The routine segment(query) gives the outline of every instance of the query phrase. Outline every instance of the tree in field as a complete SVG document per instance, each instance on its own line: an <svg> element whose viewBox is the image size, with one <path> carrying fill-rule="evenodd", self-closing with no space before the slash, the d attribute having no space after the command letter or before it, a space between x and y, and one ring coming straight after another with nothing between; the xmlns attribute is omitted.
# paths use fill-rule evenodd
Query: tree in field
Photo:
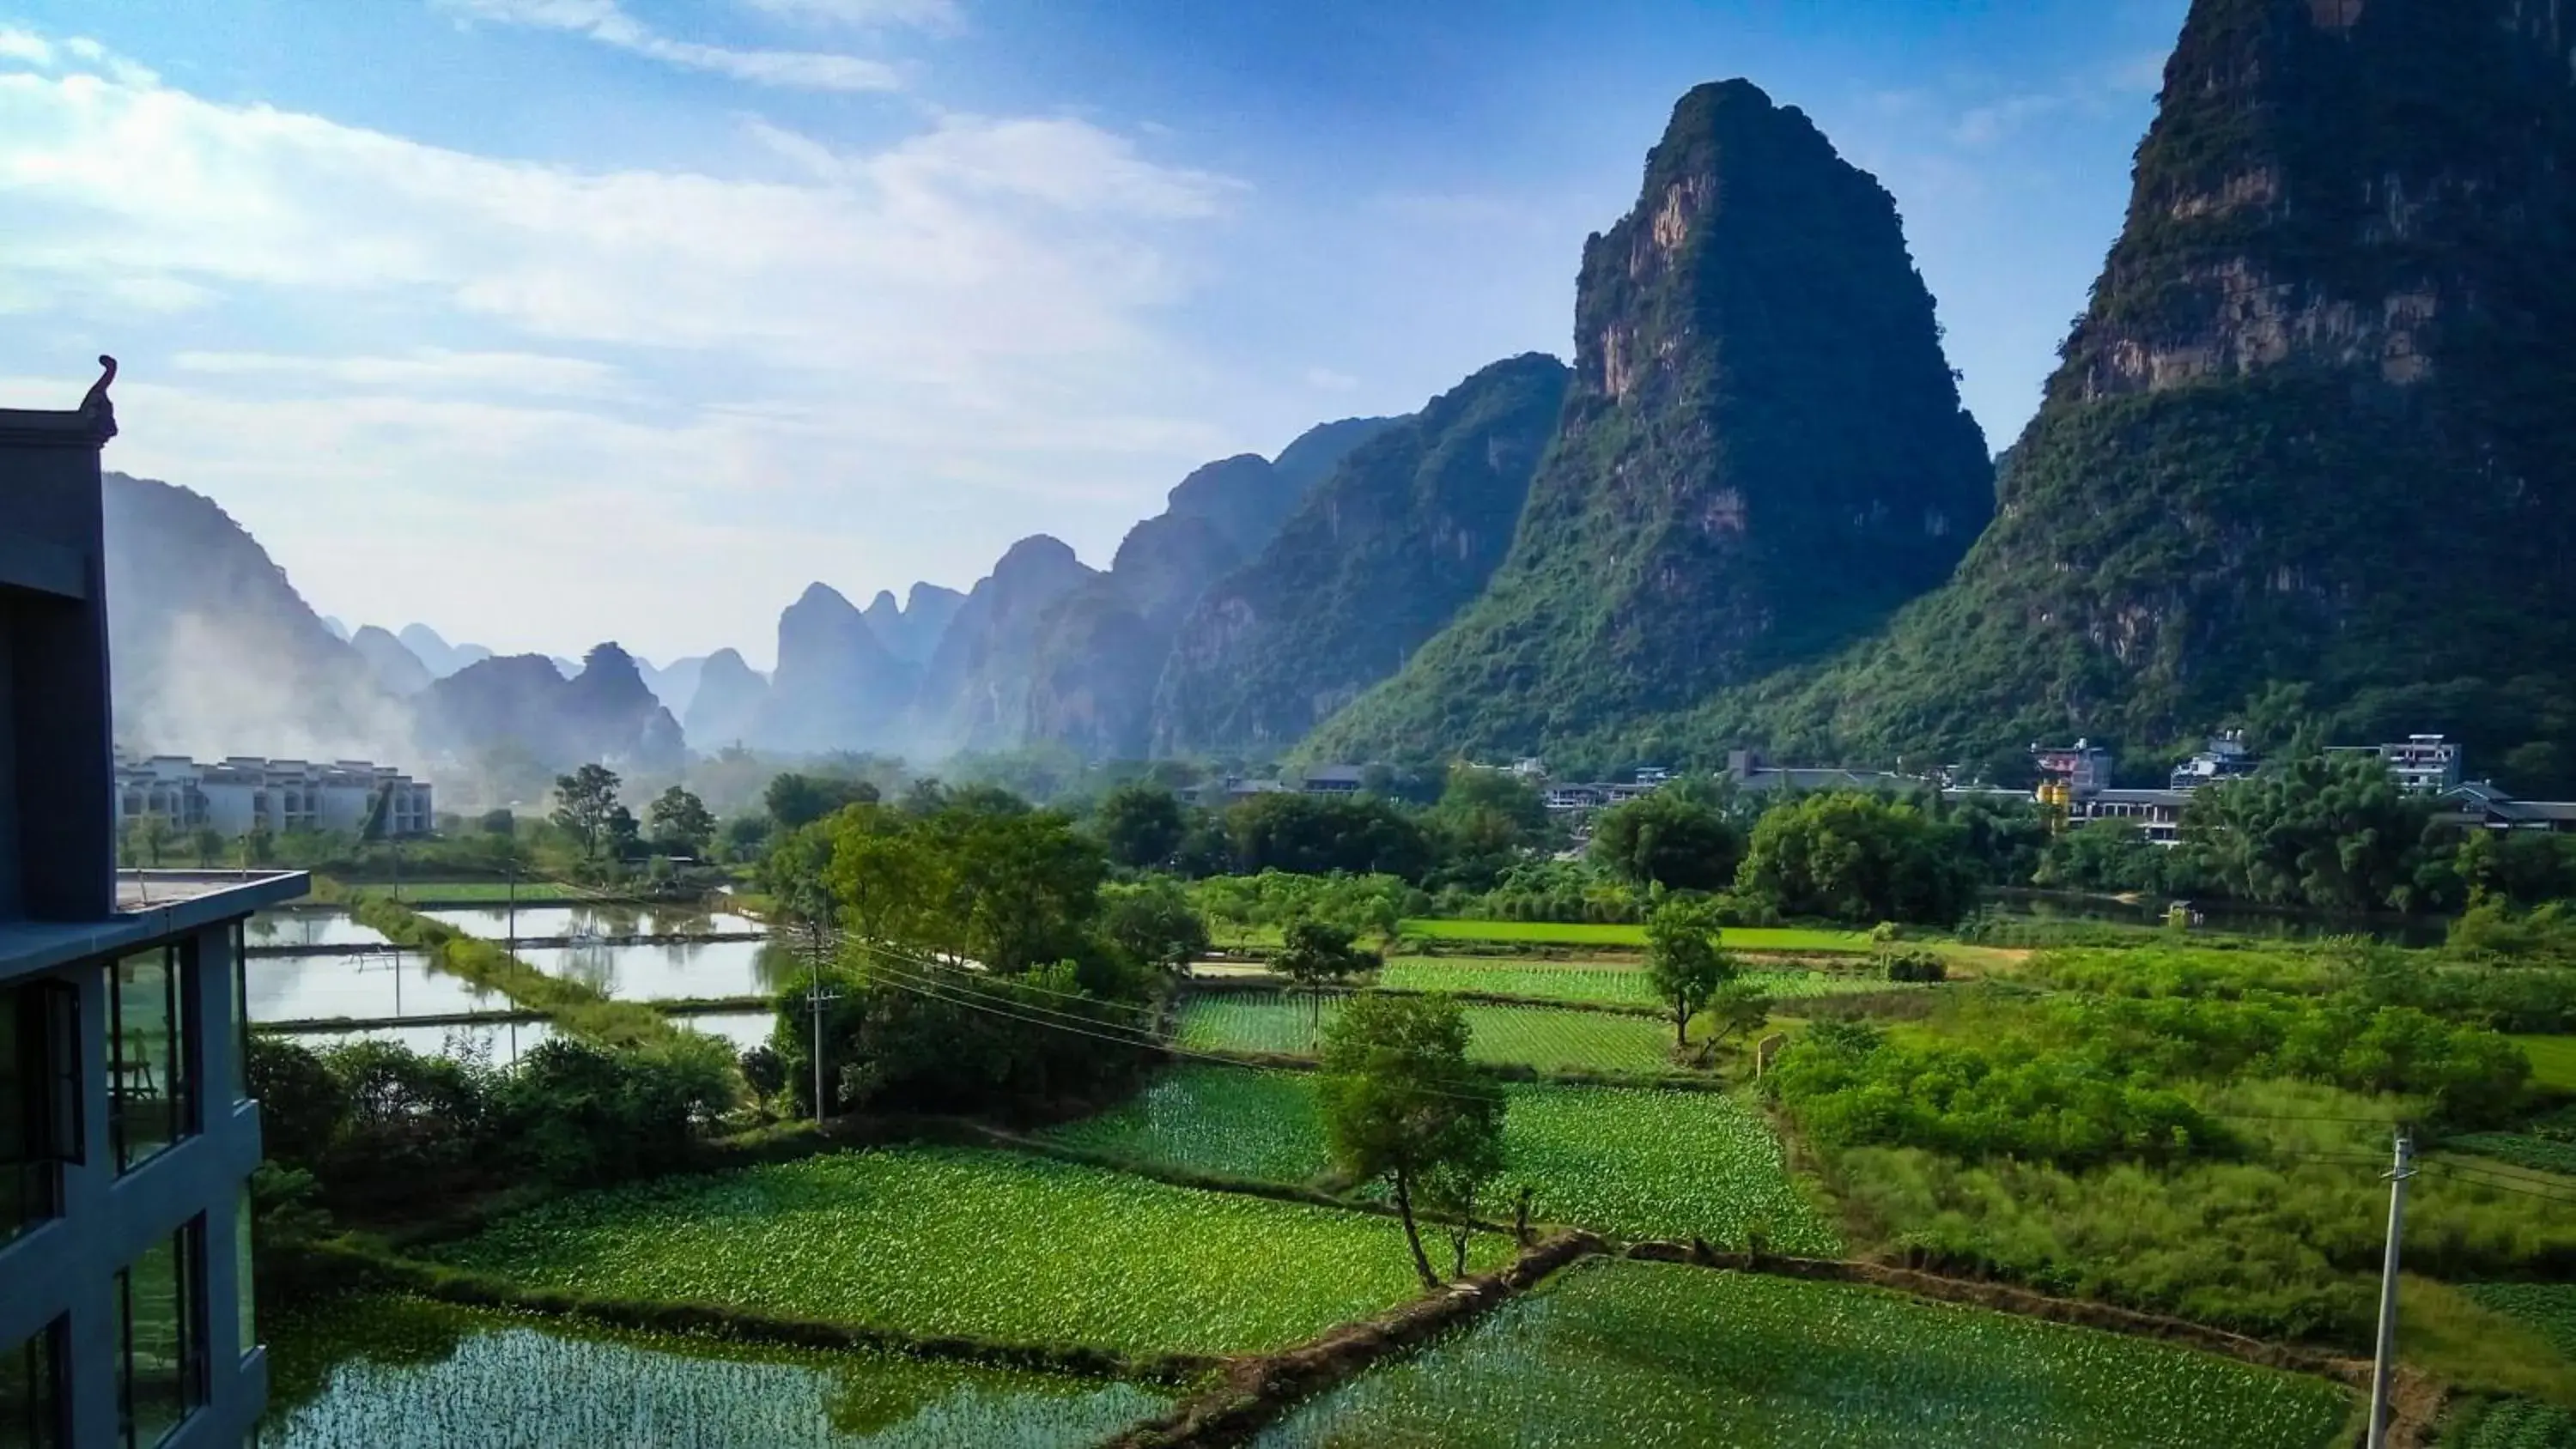
<svg viewBox="0 0 2576 1449"><path fill-rule="evenodd" d="M1687 796L1677 788L1669 787L1601 813L1588 851L1593 861L1633 886L1659 885L1672 890L1717 890L1727 886L1746 850L1742 831L1715 805Z"/></svg>
<svg viewBox="0 0 2576 1449"><path fill-rule="evenodd" d="M1165 877L1131 885L1113 885L1103 888L1102 934L1132 960L1150 970L1182 971L1211 946L1207 922L1191 904L1187 893Z"/></svg>
<svg viewBox="0 0 2576 1449"><path fill-rule="evenodd" d="M652 838L671 848L672 853L704 859L718 827L714 817L697 796L675 783L653 801L646 812Z"/></svg>
<svg viewBox="0 0 2576 1449"><path fill-rule="evenodd" d="M1323 987L1345 981L1352 975L1379 968L1383 958L1376 952L1355 946L1353 931L1339 924L1313 919L1293 921L1286 929L1284 948L1274 962L1275 968L1309 993L1319 1019Z"/></svg>
<svg viewBox="0 0 2576 1449"><path fill-rule="evenodd" d="M770 898L774 913L800 933L810 959L822 955L837 918L837 903L830 874L835 855L835 839L829 828L818 823L783 834L763 859L756 874L757 884Z"/></svg>
<svg viewBox="0 0 2576 1449"><path fill-rule="evenodd" d="M555 783L556 805L550 816L551 822L575 839L585 860L595 860L608 840L612 814L619 809L617 796L621 783L619 776L603 765L594 763L581 766L575 773L558 776Z"/></svg>
<svg viewBox="0 0 2576 1449"><path fill-rule="evenodd" d="M1451 1202L1465 1200L1500 1167L1505 1100L1498 1085L1467 1062L1470 1029L1458 1004L1443 996L1398 996L1362 991L1325 1032L1317 1088L1329 1149L1338 1168L1353 1178L1386 1182L1424 1286L1436 1288L1441 1281L1425 1253L1414 1211L1417 1192Z"/></svg>
<svg viewBox="0 0 2576 1449"><path fill-rule="evenodd" d="M1676 1048L1687 1045L1687 1023L1737 974L1733 961L1719 946L1720 925L1712 904L1700 899L1672 899L1657 907L1647 922L1647 977L1659 999L1669 1007L1676 1025Z"/></svg>
<svg viewBox="0 0 2576 1449"><path fill-rule="evenodd" d="M200 827L191 834L191 844L199 867L210 867L216 864L226 849L225 839L220 832L210 827Z"/></svg>
<svg viewBox="0 0 2576 1449"><path fill-rule="evenodd" d="M1175 854L1189 828L1181 803L1170 790L1150 782L1136 781L1117 786L1099 802L1093 826L1113 862L1136 870L1160 866Z"/></svg>
<svg viewBox="0 0 2576 1449"><path fill-rule="evenodd" d="M2341 910L2412 909L2439 891L2436 853L2428 847L2427 834L2437 810L2434 800L2402 791L2375 755L2315 753L2275 762L2254 775L2194 792L2181 820L2185 845L2228 895L2257 902Z"/></svg>

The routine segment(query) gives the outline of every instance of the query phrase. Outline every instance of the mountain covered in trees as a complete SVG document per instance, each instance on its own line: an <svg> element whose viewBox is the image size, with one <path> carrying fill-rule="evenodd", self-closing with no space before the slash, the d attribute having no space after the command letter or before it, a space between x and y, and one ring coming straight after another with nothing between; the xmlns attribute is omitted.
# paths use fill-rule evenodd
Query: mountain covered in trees
<svg viewBox="0 0 2576 1449"><path fill-rule="evenodd" d="M2147 752L2217 725L2320 718L2347 737L2445 729L2518 787L2576 784L2576 569L2576 416L2563 403L2576 379L2576 78L2564 16L2526 0L2194 0L2136 163L2129 213L2032 421L1996 469L1958 394L1892 198L1800 114L1741 80L1691 90L1649 155L1634 209L1582 249L1571 369L1538 355L1493 364L1410 416L1325 423L1267 460L1247 453L1194 470L1097 570L1049 535L1023 538L966 594L925 584L859 606L819 583L782 614L773 677L720 650L688 677L585 665L605 703L577 703L513 660L429 662L425 684L364 630L356 647L316 618L246 533L186 490L111 477L108 502L121 735L162 748L380 754L415 718L445 748L510 737L661 749L674 713L699 749L950 751L1058 744L1095 759L1161 753L1393 760L1542 752L1573 768L1712 763L1739 745L1823 762L1995 761L2044 736L2090 733ZM691 696L655 721L614 680Z"/></svg>
<svg viewBox="0 0 2576 1449"><path fill-rule="evenodd" d="M1806 116L1741 79L1692 89L1649 156L1635 209L1585 244L1577 286L1573 378L1508 554L1482 595L1390 678L1322 726L1310 750L1343 759L1534 751L1595 736L1841 646L1944 578L1991 513L1991 472L1981 433L1960 404L1927 289L1911 263L1893 199L1871 176L1847 163Z"/></svg>
<svg viewBox="0 0 2576 1449"><path fill-rule="evenodd" d="M1491 364L1423 408L1367 436L1304 500L1262 552L1197 598L1160 656L1150 743L1158 754L1277 750L1294 742L1369 685L1387 676L1481 591L1509 546L1539 457L1554 429L1569 375L1562 363L1541 353Z"/></svg>
<svg viewBox="0 0 2576 1449"><path fill-rule="evenodd" d="M2509 0L2197 0L2167 67L2158 115L2137 154L2127 221L1999 482L1999 514L1951 583L1829 669L1718 699L1683 731L1699 741L1752 737L1817 757L1855 758L1940 750L1969 759L2051 734L2110 733L2132 744L2175 741L2231 716L2307 713L2358 739L2433 727L2466 737L2473 754L2527 788L2576 778L2576 688L2565 667L2576 643L2576 314L2576 68L2558 8Z"/></svg>

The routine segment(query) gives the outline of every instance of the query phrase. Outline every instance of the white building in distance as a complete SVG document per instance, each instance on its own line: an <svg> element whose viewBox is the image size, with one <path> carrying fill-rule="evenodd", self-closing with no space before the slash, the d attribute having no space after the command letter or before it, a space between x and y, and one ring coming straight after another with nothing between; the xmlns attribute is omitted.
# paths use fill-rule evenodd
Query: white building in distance
<svg viewBox="0 0 2576 1449"><path fill-rule="evenodd" d="M393 838L428 835L434 823L432 787L394 768L365 761L312 762L235 756L214 764L200 764L180 755L120 760L116 769L119 824L156 815L183 832L208 828L229 839L261 831L276 835L300 831L358 834L364 830L379 794L387 797L384 835Z"/></svg>

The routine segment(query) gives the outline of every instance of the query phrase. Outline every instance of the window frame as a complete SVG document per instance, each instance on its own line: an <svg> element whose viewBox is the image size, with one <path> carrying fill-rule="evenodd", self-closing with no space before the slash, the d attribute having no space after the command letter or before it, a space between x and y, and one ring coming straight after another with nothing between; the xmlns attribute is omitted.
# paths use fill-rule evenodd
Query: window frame
<svg viewBox="0 0 2576 1449"><path fill-rule="evenodd" d="M124 1449L149 1449L170 1439L210 1402L212 1383L208 1349L207 1218L202 1214L181 1225L168 1239L174 1255L173 1269L177 1314L180 1413L150 1442L138 1439L135 1399L135 1359L133 1262L118 1269L113 1280L116 1313L115 1396L117 1411L117 1443Z"/></svg>
<svg viewBox="0 0 2576 1449"><path fill-rule="evenodd" d="M8 1175L15 1225L0 1231L0 1241L8 1241L64 1212L63 1168L85 1165L85 1125L78 981L49 975L0 987L0 992L16 999L8 1027L20 1066L35 1068L22 1084L21 1120L16 1124L24 1150L20 1159L0 1163Z"/></svg>
<svg viewBox="0 0 2576 1449"><path fill-rule="evenodd" d="M200 956L194 938L163 942L124 952L106 961L108 1104L110 1152L119 1176L132 1172L169 1149L202 1133L201 1026L194 998ZM156 951L162 956L165 1030L169 1057L161 1091L169 1103L167 1138L137 1153L132 1138L126 1078L128 1064L124 990L118 974L126 963Z"/></svg>
<svg viewBox="0 0 2576 1449"><path fill-rule="evenodd" d="M29 1381L36 1388L27 1405L24 1421L0 1427L20 1433L33 1449L66 1449L70 1441L68 1381L65 1360L66 1322L56 1317L20 1343L0 1352L0 1361L23 1354Z"/></svg>

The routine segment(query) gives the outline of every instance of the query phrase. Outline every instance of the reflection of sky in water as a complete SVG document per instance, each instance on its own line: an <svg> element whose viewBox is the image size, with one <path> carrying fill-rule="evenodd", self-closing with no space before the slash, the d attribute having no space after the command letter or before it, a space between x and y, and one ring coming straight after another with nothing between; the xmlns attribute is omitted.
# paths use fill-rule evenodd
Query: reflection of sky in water
<svg viewBox="0 0 2576 1449"><path fill-rule="evenodd" d="M650 945L525 947L516 954L537 969L581 983L615 999L640 1001L751 996L772 993L800 968L794 948L761 940Z"/></svg>
<svg viewBox="0 0 2576 1449"><path fill-rule="evenodd" d="M476 935L499 940L509 929L520 939L588 935L611 936L735 934L756 933L765 929L758 921L735 913L621 905L521 904L515 912L515 923L506 907L439 908L421 913Z"/></svg>
<svg viewBox="0 0 2576 1449"><path fill-rule="evenodd" d="M551 1025L542 1021L368 1028L357 1032L297 1032L281 1037L315 1051L345 1042L368 1040L395 1042L423 1055L454 1055L468 1051L486 1058L492 1066L506 1066L551 1036Z"/></svg>
<svg viewBox="0 0 2576 1449"><path fill-rule="evenodd" d="M696 1343L664 1351L620 1339L575 1337L500 1315L421 1314L414 1310L382 1310L402 1319L371 1335L391 1346L369 1354L371 1334L286 1319L280 1349L303 1358L317 1351L292 1335L330 1333L334 1358L319 1396L280 1411L260 1428L260 1443L287 1449L420 1449L464 1443L506 1443L532 1446L687 1445L718 1449L946 1449L967 1445L1035 1449L1092 1444L1167 1406L1170 1399L1133 1385L877 1356L832 1356L722 1349Z"/></svg>
<svg viewBox="0 0 2576 1449"><path fill-rule="evenodd" d="M324 945L358 945L385 944L386 938L373 928L356 923L345 912L334 910L262 911L251 916L246 924L247 942L251 948Z"/></svg>
<svg viewBox="0 0 2576 1449"><path fill-rule="evenodd" d="M739 1052L769 1043L777 1018L774 1012L728 1013L672 1018L675 1025L725 1039Z"/></svg>
<svg viewBox="0 0 2576 1449"><path fill-rule="evenodd" d="M290 956L252 956L243 965L249 1019L264 1022L341 1017L369 1019L503 1009L508 1002L496 994L480 991L455 976L431 971L423 954L376 951Z"/></svg>

